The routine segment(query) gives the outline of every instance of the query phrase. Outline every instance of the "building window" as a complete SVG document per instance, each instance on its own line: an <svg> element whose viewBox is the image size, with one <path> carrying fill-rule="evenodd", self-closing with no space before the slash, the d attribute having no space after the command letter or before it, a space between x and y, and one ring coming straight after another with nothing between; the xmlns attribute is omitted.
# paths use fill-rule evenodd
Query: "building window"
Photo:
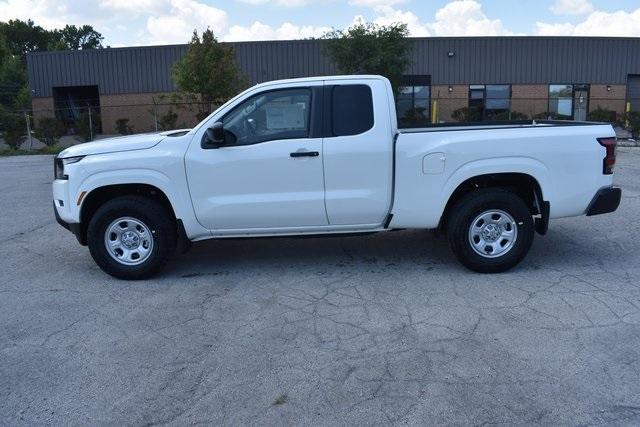
<svg viewBox="0 0 640 427"><path fill-rule="evenodd" d="M585 84L553 84L549 86L549 104L548 115L550 119L571 120L578 120L583 121L587 119L589 89L589 85Z"/></svg>
<svg viewBox="0 0 640 427"><path fill-rule="evenodd" d="M399 127L416 127L426 125L430 123L430 76L425 76L411 75L403 77L402 85L399 89L396 102L396 107Z"/></svg>
<svg viewBox="0 0 640 427"><path fill-rule="evenodd" d="M469 91L469 108L467 121L483 121L510 120L511 89L511 85L471 85Z"/></svg>
<svg viewBox="0 0 640 427"><path fill-rule="evenodd" d="M549 115L555 119L571 119L573 116L573 85L549 85Z"/></svg>

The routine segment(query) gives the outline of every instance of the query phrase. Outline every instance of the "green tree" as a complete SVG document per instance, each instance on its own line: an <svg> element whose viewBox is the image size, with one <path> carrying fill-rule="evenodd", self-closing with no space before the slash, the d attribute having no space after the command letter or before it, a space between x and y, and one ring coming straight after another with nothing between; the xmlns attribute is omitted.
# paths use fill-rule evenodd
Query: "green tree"
<svg viewBox="0 0 640 427"><path fill-rule="evenodd" d="M207 29L203 32L201 37L194 31L185 56L174 65L173 72L173 78L179 91L183 92L188 96L195 96L199 102L197 118L200 120L207 116L216 104L221 104L233 96L246 84L246 80L242 74L236 62L233 48L224 46L218 42L211 30Z"/></svg>
<svg viewBox="0 0 640 427"><path fill-rule="evenodd" d="M17 107L15 103L21 93L26 87L27 79L25 67L19 56L12 53L7 44L4 35L0 32L0 104L10 109Z"/></svg>
<svg viewBox="0 0 640 427"><path fill-rule="evenodd" d="M327 53L342 74L378 74L387 77L390 81L396 93L402 82L403 73L409 65L410 44L408 38L408 29L406 24L396 23L386 26L381 26L371 23L360 23L344 30L335 30L327 33L322 37L327 39Z"/></svg>
<svg viewBox="0 0 640 427"><path fill-rule="evenodd" d="M27 52L42 51L46 51L50 40L50 33L41 27L37 25L31 20L26 21L16 20L11 20L7 22L0 22L0 32L6 39L7 46L12 54L18 56L24 60Z"/></svg>
<svg viewBox="0 0 640 427"><path fill-rule="evenodd" d="M102 42L104 38L101 33L97 32L91 25L83 25L79 27L74 25L67 25L62 29L51 31L49 46L50 50L75 50L98 49L103 47Z"/></svg>

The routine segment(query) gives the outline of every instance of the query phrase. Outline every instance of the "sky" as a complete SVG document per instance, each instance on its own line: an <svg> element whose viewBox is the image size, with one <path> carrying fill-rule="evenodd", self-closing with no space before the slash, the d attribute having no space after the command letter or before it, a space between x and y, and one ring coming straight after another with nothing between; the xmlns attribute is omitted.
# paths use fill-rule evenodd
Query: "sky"
<svg viewBox="0 0 640 427"><path fill-rule="evenodd" d="M342 29L362 20L384 25L396 22L407 23L411 36L500 36L504 35L581 36L613 36L640 37L640 0L391 0L86 0L0 0L0 20L17 19L31 19L47 29L59 28L67 24L90 24L105 36L104 44L111 47L187 43L194 28L200 31L210 27L220 41L233 41L295 39L317 37L332 29Z"/></svg>

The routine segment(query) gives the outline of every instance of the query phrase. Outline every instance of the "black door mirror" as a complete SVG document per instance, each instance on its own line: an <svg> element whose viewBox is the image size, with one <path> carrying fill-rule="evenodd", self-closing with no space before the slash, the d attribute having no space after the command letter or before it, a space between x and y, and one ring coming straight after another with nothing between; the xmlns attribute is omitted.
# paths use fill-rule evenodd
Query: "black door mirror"
<svg viewBox="0 0 640 427"><path fill-rule="evenodd" d="M225 134L222 122L216 122L206 130L201 146L206 149L213 148L218 148L224 145L225 141Z"/></svg>

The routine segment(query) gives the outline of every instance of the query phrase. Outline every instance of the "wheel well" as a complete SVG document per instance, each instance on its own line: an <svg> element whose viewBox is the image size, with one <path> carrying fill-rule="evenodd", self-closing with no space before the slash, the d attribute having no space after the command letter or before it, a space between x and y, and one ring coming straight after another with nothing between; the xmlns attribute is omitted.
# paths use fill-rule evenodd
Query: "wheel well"
<svg viewBox="0 0 640 427"><path fill-rule="evenodd" d="M164 192L157 187L147 184L119 184L100 187L93 190L86 196L82 204L80 213L81 243L87 245L87 228L90 221L95 212L106 202L116 197L131 195L137 195L155 200L164 206L175 222L176 218L175 213L168 198Z"/></svg>
<svg viewBox="0 0 640 427"><path fill-rule="evenodd" d="M440 221L439 229L445 227L450 210L455 204L459 200L474 190L482 188L500 188L508 190L516 194L526 203L530 210L532 215L537 215L543 213L542 205L543 201L543 197L541 188L537 180L533 177L529 175L521 173L498 173L481 175L470 178L459 185L449 198Z"/></svg>

